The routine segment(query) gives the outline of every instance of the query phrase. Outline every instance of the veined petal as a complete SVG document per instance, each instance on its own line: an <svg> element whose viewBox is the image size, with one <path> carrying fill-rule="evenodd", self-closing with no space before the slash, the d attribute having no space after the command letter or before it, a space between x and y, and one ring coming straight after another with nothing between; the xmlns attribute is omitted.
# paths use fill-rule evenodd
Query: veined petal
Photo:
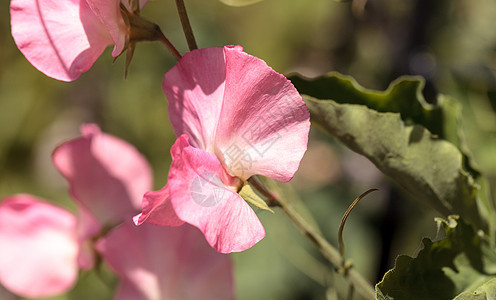
<svg viewBox="0 0 496 300"><path fill-rule="evenodd" d="M141 206L142 195L152 187L152 175L150 166L144 157L130 144L118 138L101 132L97 125L89 124L82 127L83 136L65 143L58 147L53 154L53 161L57 168L69 182L71 195L93 215L101 225L114 225L136 214Z"/></svg>
<svg viewBox="0 0 496 300"><path fill-rule="evenodd" d="M115 299L120 300L131 299L135 300L188 299L233 299L233 288L232 267L229 257L218 253L211 249L201 236L200 232L192 226L186 224L178 227L165 227L147 224L137 227L129 221L116 228L96 243L96 247L105 260L121 279Z"/></svg>
<svg viewBox="0 0 496 300"><path fill-rule="evenodd" d="M66 292L74 285L77 278L78 266L77 262L78 250L78 243L76 233L76 218L66 210L59 208L31 195L20 194L4 198L0 204L0 281L3 286L15 293L24 297L45 297L52 296Z"/></svg>
<svg viewBox="0 0 496 300"><path fill-rule="evenodd" d="M163 88L169 102L169 116L177 136L184 134L188 135L193 146L213 153L213 144L215 131L220 115L224 93L226 73L226 66L223 47L214 47L204 49L194 50L185 54L178 64L171 69L164 75Z"/></svg>
<svg viewBox="0 0 496 300"><path fill-rule="evenodd" d="M293 177L307 148L308 136L310 125L309 112L301 97L290 81L267 65L263 60L247 54L236 48L225 47L226 67L226 85L221 115L216 131L215 143L222 155L217 154L224 159L223 164L231 175L246 179L255 174L263 175L280 181L287 182Z"/></svg>
<svg viewBox="0 0 496 300"><path fill-rule="evenodd" d="M64 1L52 0L12 0L10 6L12 34L16 44L20 50L32 65L48 76L63 81L71 81L77 79L81 74L89 69L107 46L113 42L105 28L89 7L85 0L68 0Z"/></svg>
<svg viewBox="0 0 496 300"><path fill-rule="evenodd" d="M285 182L290 180L296 171L307 146L310 125L308 109L291 82L268 66L264 61L243 52L241 46L228 46L221 48L209 48L192 51L184 55L180 62L164 76L163 89L169 101L169 113L176 135L187 134L191 137L191 145L216 155L231 175L245 180L256 173Z"/></svg>
<svg viewBox="0 0 496 300"><path fill-rule="evenodd" d="M177 215L180 219L197 227L203 232L208 243L219 252L226 253L243 251L253 246L265 236L265 230L251 207L235 192L237 179L228 175L215 155L190 146L186 135L182 135L176 142L172 149L173 159L168 182L172 204Z"/></svg>

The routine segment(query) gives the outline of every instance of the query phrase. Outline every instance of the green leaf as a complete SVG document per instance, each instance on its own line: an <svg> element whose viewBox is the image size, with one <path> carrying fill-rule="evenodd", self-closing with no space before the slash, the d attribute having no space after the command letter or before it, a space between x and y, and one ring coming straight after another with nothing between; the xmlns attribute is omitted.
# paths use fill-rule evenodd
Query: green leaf
<svg viewBox="0 0 496 300"><path fill-rule="evenodd" d="M397 80L384 92L367 90L361 87L351 78L333 73L328 76L309 82L297 77L290 78L301 93L310 111L312 121L356 152L365 156L376 165L379 169L412 194L415 200L426 202L444 215L456 214L481 228L485 225L481 221L477 207L477 187L471 175L463 168L463 155L455 145L439 138L443 135L442 110L426 103L419 93L424 83L419 77L404 77Z"/></svg>
<svg viewBox="0 0 496 300"><path fill-rule="evenodd" d="M473 292L465 292L456 297L455 300L487 300L496 299L496 278L492 279L481 286Z"/></svg>
<svg viewBox="0 0 496 300"><path fill-rule="evenodd" d="M289 78L300 93L319 99L329 99L342 104L360 104L379 112L392 112L399 113L403 121L407 124L416 124L424 126L433 134L452 143L464 153L464 168L475 177L480 175L469 159L468 150L464 143L460 128L461 118L461 106L452 99L441 94L437 100L437 105L428 104L421 93L425 84L424 79L418 76L403 76L392 82L385 91L377 91L364 88L355 81L353 77L340 74L336 72L331 72L326 76L311 80L295 76Z"/></svg>
<svg viewBox="0 0 496 300"><path fill-rule="evenodd" d="M245 6L248 5L262 1L263 0L219 0L222 2L227 5L233 6L237 6L237 7L241 6Z"/></svg>
<svg viewBox="0 0 496 300"><path fill-rule="evenodd" d="M378 299L399 299L403 300L424 299L452 299L457 295L470 295L473 291L484 288L485 284L496 277L494 270L496 266L496 254L485 238L479 236L471 226L465 223L457 216L450 216L447 220L437 219L438 224L444 231L446 237L438 241L434 242L427 238L422 241L423 247L415 258L404 255L398 256L394 268L386 273L382 281L376 285L376 294Z"/></svg>
<svg viewBox="0 0 496 300"><path fill-rule="evenodd" d="M239 194L244 200L258 208L269 211L273 213L275 213L274 212L261 197L257 194L256 193L249 184L245 184L242 188Z"/></svg>
<svg viewBox="0 0 496 300"><path fill-rule="evenodd" d="M421 77L415 76L403 76L392 82L390 86L384 91L369 90L361 86L355 81L353 77L340 74L335 72L331 72L326 76L311 80L307 80L297 76L290 77L290 79L300 93L319 99L328 99L343 104L360 104L379 112L393 112L400 113L403 120L409 123L421 124L428 129L432 133L439 136L443 136L443 128L442 124L443 116L441 108L427 103L422 95L422 90L424 86L424 81Z"/></svg>

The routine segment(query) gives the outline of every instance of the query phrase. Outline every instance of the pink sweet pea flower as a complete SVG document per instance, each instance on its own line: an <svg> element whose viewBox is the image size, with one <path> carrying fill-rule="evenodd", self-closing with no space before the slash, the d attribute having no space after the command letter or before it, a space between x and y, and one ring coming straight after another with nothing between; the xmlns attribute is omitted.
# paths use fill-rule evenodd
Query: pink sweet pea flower
<svg viewBox="0 0 496 300"><path fill-rule="evenodd" d="M143 213L135 217L135 223L140 224L146 221L160 225L176 226L185 222L192 224L201 230L209 244L221 253L242 251L251 247L265 236L264 228L254 212L244 200L237 194L250 176L258 174L285 182L292 178L307 147L309 127L309 113L301 97L289 80L269 67L265 62L242 51L241 46L227 46L222 48L210 48L195 50L184 55L178 64L165 74L163 88L169 102L169 114L178 139L171 150L173 161L169 174L168 183L163 189L145 194L142 206Z"/></svg>
<svg viewBox="0 0 496 300"><path fill-rule="evenodd" d="M83 136L67 142L58 147L53 154L53 161L58 170L69 180L71 197L76 201L80 213L79 217L33 196L23 195L8 197L0 204L0 282L13 292L26 297L44 297L62 293L70 289L76 281L78 268L87 269L93 267L95 260L91 239L102 232L102 229L111 227L130 219L138 211L142 194L152 186L151 168L146 160L133 146L122 140L104 133L93 123L81 127Z"/></svg>
<svg viewBox="0 0 496 300"><path fill-rule="evenodd" d="M30 195L14 195L3 199L0 205L0 283L12 292L25 297L50 297L68 291L77 281L79 248L77 233L77 220L75 216L65 210L48 203L43 200Z"/></svg>
<svg viewBox="0 0 496 300"><path fill-rule="evenodd" d="M70 186L70 194L76 202L87 209L102 226L115 226L130 218L139 210L143 193L151 188L153 180L151 168L145 158L130 144L109 134L102 133L96 124L88 124L81 127L82 136L57 147L53 153L53 161L56 167L67 180Z"/></svg>
<svg viewBox="0 0 496 300"><path fill-rule="evenodd" d="M80 211L79 217L33 196L21 195L7 197L0 202L0 283L13 292L26 297L41 297L52 296L66 292L76 283L78 268L87 269L93 267L95 260L95 248L123 280L115 296L119 300L127 299L140 300L159 299L163 296L182 295L211 299L233 299L231 267L229 257L215 252L206 244L194 227L166 228L151 225L136 227L131 221L131 216L135 214L143 193L151 188L152 180L151 169L144 157L131 145L120 139L101 132L97 125L89 124L81 127L83 136L64 143L55 150L53 156L54 164L70 183L70 192ZM125 222L94 243L95 237L121 222Z"/></svg>
<svg viewBox="0 0 496 300"><path fill-rule="evenodd" d="M129 32L121 12L121 0L11 0L10 8L12 35L19 49L33 66L48 76L63 81L72 81L78 78L81 74L89 69L107 46L114 44L112 55L116 57L122 53L128 41ZM129 1L123 0L122 5L131 12ZM146 4L147 0L141 0L140 4L141 8Z"/></svg>
<svg viewBox="0 0 496 300"><path fill-rule="evenodd" d="M166 227L147 224L137 227L131 222L126 222L108 234L97 242L96 247L104 259L121 279L115 298L122 300L198 299L210 299L214 300L233 299L233 282L231 261L228 256L218 253L207 244L197 229L189 225L185 225L178 227Z"/></svg>

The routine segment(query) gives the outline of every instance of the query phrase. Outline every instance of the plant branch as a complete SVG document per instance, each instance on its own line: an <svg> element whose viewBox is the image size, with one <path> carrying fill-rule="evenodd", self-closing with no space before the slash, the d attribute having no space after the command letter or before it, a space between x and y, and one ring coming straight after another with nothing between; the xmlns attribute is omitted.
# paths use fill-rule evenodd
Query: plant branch
<svg viewBox="0 0 496 300"><path fill-rule="evenodd" d="M294 208L291 204L282 199L278 199L279 205L293 223L311 242L315 244L318 249L327 260L333 265L335 269L344 271L342 275L347 278L357 292L367 299L375 299L375 291L369 282L362 277L363 276L353 269L345 268L345 262L339 252L330 244L309 224L306 221Z"/></svg>
<svg viewBox="0 0 496 300"><path fill-rule="evenodd" d="M338 250L333 247L318 231L318 230L305 220L292 205L290 202L283 197L277 197L263 186L254 175L249 181L258 191L269 199L269 203L275 206L279 206L284 212L299 231L307 237L317 248L321 253L333 266L340 273L353 285L354 290L364 297L366 299L375 299L375 292L372 286L362 275L345 263L344 259L340 254Z"/></svg>
<svg viewBox="0 0 496 300"><path fill-rule="evenodd" d="M186 10L185 5L183 0L176 0L176 5L183 29L190 51L198 48L192 29Z"/></svg>
<svg viewBox="0 0 496 300"><path fill-rule="evenodd" d="M257 176L253 176L248 179L248 181L262 196L266 197L269 203L269 206L278 206L279 204L276 197L271 192L266 189L264 185L260 182Z"/></svg>

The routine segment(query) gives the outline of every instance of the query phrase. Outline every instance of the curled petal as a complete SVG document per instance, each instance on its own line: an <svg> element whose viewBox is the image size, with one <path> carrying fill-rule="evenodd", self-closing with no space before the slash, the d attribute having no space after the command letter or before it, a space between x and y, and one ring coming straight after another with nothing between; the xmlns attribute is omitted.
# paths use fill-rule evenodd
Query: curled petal
<svg viewBox="0 0 496 300"><path fill-rule="evenodd" d="M142 204L142 213L134 217L135 224L140 225L146 221L153 224L165 226L178 226L184 223L183 221L178 218L173 208L170 200L169 189L167 185L162 189L158 191L147 192L143 197Z"/></svg>
<svg viewBox="0 0 496 300"><path fill-rule="evenodd" d="M169 185L172 204L177 215L180 219L195 226L201 230L209 244L218 251L222 253L238 252L250 248L265 236L265 230L255 213L243 199L236 193L235 178L228 175L215 155L190 146L186 134L178 138L173 148L173 161L169 175Z"/></svg>
<svg viewBox="0 0 496 300"><path fill-rule="evenodd" d="M116 228L96 243L96 247L105 260L121 279L120 285L115 298L119 300L131 299L135 300L147 299L233 299L233 288L232 267L228 256L217 253L206 244L198 230L188 224L177 227L165 227L147 224L137 227L129 221Z"/></svg>
<svg viewBox="0 0 496 300"><path fill-rule="evenodd" d="M133 12L134 10L134 6L139 6L139 9L142 10L149 0L124 0L120 2L129 12ZM135 3L136 2L138 3Z"/></svg>
<svg viewBox="0 0 496 300"><path fill-rule="evenodd" d="M51 0L12 0L10 6L12 35L19 49L33 66L48 76L63 81L71 81L77 79L81 74L89 69L107 46L113 42L105 28L92 11L85 0L69 0L65 1Z"/></svg>
<svg viewBox="0 0 496 300"><path fill-rule="evenodd" d="M105 27L108 31L114 43L114 48L112 52L112 56L117 57L122 53L126 45L126 42L128 38L128 29L122 16L120 7L121 3L129 12L133 11L129 0L108 0L104 1L100 0L86 0L94 13ZM144 1L140 1L140 10L149 0Z"/></svg>
<svg viewBox="0 0 496 300"><path fill-rule="evenodd" d="M130 144L116 137L100 132L99 127L91 123L82 127L83 136L65 143L58 147L53 154L53 161L57 168L69 182L71 195L83 206L103 225L114 225L136 214L141 205L141 200L143 193L152 188L152 176L151 169L145 158Z"/></svg>
<svg viewBox="0 0 496 300"><path fill-rule="evenodd" d="M126 25L120 11L120 0L109 0L105 1L97 0L86 0L88 4L92 10L99 20L104 26L108 31L114 43L114 48L111 56L117 57L124 50L126 43L127 30ZM127 3L127 0L123 1Z"/></svg>
<svg viewBox="0 0 496 300"><path fill-rule="evenodd" d="M45 297L52 296L66 292L73 286L77 278L78 264L77 266L78 244L76 233L76 218L67 211L47 203L40 199L30 195L15 195L3 199L0 205L0 281L6 288L19 295L26 297Z"/></svg>

